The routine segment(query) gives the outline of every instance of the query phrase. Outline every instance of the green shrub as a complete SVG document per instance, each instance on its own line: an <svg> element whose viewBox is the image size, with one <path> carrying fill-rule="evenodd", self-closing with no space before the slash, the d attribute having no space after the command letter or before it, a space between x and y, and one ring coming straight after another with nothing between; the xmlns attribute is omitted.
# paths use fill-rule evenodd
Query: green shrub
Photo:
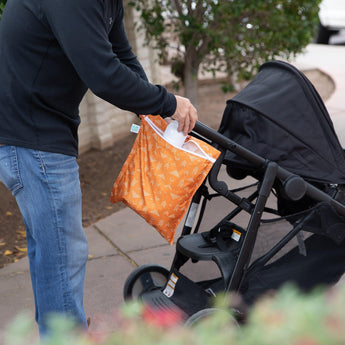
<svg viewBox="0 0 345 345"><path fill-rule="evenodd" d="M127 0L126 2L140 12L141 20L135 26L145 34L147 43L156 49L162 63L174 63L172 71L182 82L186 96L197 106L198 72L211 72L215 74L218 70L228 75L227 83L231 85L242 80L248 80L256 74L259 66L264 62L274 59L287 59L295 56L314 39L318 24L318 15L320 0L302 0L296 1L268 0L236 0L226 1L204 0L195 1L185 0L168 1L164 0Z"/></svg>
<svg viewBox="0 0 345 345"><path fill-rule="evenodd" d="M167 313L157 313L136 303L123 306L114 322L114 333L105 335L88 335L78 332L70 321L56 317L51 319L52 331L50 337L42 340L41 345L93 345L97 344L108 345L213 345L278 345L316 345L320 344L334 345L345 344L345 287L341 286L327 291L319 290L309 294L303 294L291 286L285 286L276 296L262 298L249 313L247 324L240 326L234 323L232 318L228 312L224 312L224 307L217 306L218 312L188 328L180 324L178 316ZM33 327L26 315L20 315L11 325L6 335L5 345L33 345L39 343L29 334ZM223 306L229 303L217 301Z"/></svg>

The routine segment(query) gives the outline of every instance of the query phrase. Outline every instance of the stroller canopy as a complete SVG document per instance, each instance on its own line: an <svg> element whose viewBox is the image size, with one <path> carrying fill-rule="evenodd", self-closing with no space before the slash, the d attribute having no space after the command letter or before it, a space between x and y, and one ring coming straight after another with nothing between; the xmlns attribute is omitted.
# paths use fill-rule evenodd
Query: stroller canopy
<svg viewBox="0 0 345 345"><path fill-rule="evenodd" d="M228 102L220 125L219 132L248 149L263 157L276 162L291 172L301 176L307 180L322 183L345 184L345 155L335 132L332 122L321 98L309 80L293 66L287 63L279 61L274 61L263 64L255 78L241 92ZM225 158L229 166L239 166L243 168L249 168L248 163L228 151Z"/></svg>

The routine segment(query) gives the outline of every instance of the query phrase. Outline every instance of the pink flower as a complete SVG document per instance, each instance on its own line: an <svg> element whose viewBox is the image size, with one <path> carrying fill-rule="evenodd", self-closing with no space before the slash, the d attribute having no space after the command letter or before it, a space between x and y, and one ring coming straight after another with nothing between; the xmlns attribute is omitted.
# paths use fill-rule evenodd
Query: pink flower
<svg viewBox="0 0 345 345"><path fill-rule="evenodd" d="M147 324L152 325L156 327L163 328L168 328L176 326L182 322L183 318L182 312L176 309L175 310L171 309L157 309L147 305L145 305L142 314L143 319Z"/></svg>

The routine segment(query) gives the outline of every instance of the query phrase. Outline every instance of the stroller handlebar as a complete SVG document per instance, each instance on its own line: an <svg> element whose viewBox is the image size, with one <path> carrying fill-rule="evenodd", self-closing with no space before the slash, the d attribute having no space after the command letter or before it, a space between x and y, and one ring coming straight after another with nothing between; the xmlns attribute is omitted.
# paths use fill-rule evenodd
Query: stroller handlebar
<svg viewBox="0 0 345 345"><path fill-rule="evenodd" d="M231 151L248 160L256 166L260 167L266 163L266 159L261 157L243 147L239 145L235 142L221 134L215 130L202 123L197 121L193 130L198 134L208 139L222 147Z"/></svg>
<svg viewBox="0 0 345 345"><path fill-rule="evenodd" d="M289 196L290 193L295 194L296 192L296 188L301 188L303 192L297 192L298 196L291 198L297 200L306 195L317 200L327 202L341 215L345 218L345 205L339 202L306 181L301 177L288 171L278 165L277 174L277 178L283 182L284 188ZM268 164L268 160L250 151L213 129L202 123L197 121L193 130L195 132L205 138L216 144L221 148L228 150L247 160L255 166L259 168Z"/></svg>

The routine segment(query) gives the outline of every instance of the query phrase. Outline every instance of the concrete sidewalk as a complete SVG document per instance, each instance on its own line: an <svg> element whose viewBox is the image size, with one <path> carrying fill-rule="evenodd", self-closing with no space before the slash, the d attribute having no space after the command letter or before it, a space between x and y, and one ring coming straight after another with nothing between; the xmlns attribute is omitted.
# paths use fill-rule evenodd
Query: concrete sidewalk
<svg viewBox="0 0 345 345"><path fill-rule="evenodd" d="M87 270L85 288L85 307L87 315L92 317L92 329L96 331L102 329L111 329L111 315L123 302L122 294L124 282L133 269L138 265L149 263L158 264L170 268L175 251L175 247L166 243L145 221L129 209L125 208L85 229L89 242L90 259L87 265ZM334 80L336 88L334 93L326 104L336 128L341 143L345 148L345 47L336 46L311 45L306 48L306 53L298 57L294 63L301 70L308 68L318 68L329 75ZM34 308L27 257L0 270L0 339L6 325L20 312L24 310L29 310L30 314L34 315ZM218 200L213 208L212 218L216 219L229 209L228 201Z"/></svg>

